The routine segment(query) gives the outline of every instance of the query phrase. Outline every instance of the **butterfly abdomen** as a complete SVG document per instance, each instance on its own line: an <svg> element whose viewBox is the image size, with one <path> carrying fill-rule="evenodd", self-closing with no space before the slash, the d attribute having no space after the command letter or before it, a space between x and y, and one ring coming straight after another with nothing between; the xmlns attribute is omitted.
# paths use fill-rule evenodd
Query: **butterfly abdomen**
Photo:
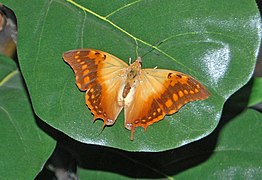
<svg viewBox="0 0 262 180"><path fill-rule="evenodd" d="M126 97L130 91L131 89L130 83L127 83L124 87L122 95L123 98L127 98Z"/></svg>

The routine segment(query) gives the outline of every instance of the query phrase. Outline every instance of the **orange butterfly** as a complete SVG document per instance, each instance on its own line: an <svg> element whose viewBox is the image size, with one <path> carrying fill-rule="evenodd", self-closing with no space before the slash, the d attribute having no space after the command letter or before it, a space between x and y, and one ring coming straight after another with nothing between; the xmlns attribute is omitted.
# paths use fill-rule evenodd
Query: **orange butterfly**
<svg viewBox="0 0 262 180"><path fill-rule="evenodd" d="M73 68L76 78L76 84L81 91L86 91L86 104L94 115L94 121L98 118L103 119L104 123L103 127L107 125L113 125L124 106L125 122L125 127L131 131L131 140L134 140L134 131L137 126L141 126L145 129L150 125L164 118L165 115L169 115L175 113L185 104L190 101L201 100L208 98L210 94L204 86L190 76L176 71L161 69L141 69L142 62L140 57L133 63L130 66L118 58L108 53L99 50L89 49L77 49L63 53L63 59Z"/></svg>

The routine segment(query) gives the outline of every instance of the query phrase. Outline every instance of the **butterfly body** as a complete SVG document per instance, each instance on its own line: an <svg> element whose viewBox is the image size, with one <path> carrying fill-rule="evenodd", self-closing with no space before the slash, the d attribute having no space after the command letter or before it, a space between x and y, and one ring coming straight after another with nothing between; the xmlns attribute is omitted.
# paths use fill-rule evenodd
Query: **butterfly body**
<svg viewBox="0 0 262 180"><path fill-rule="evenodd" d="M119 96L120 96L122 101L125 108L129 106L129 105L133 100L136 87L138 83L140 83L141 68L141 64L142 64L141 58L138 58L136 61L127 68L125 76L126 81L125 82L124 88L119 91Z"/></svg>
<svg viewBox="0 0 262 180"><path fill-rule="evenodd" d="M124 62L111 54L102 51L91 49L78 49L66 52L63 55L64 60L71 66L75 73L76 77L76 83L79 89L86 92L86 104L94 115L94 119L103 119L105 125L113 125L122 109L124 108L125 120L125 127L131 131L131 140L133 140L134 131L136 127L141 126L146 129L148 126L164 118L165 115L169 115L175 113L187 102L206 99L210 95L206 88L193 78L185 74L176 71L161 69L141 69L142 63L141 57L129 66Z"/></svg>

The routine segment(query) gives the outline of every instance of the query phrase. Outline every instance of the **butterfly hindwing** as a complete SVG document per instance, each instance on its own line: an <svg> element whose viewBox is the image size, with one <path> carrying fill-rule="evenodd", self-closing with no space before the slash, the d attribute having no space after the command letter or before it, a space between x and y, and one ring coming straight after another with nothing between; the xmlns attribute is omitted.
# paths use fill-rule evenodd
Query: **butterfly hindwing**
<svg viewBox="0 0 262 180"><path fill-rule="evenodd" d="M123 85L125 81L124 74L126 73L125 70L128 66L128 65L119 59L112 55L99 50L87 49L76 49L64 53L63 56L64 60L71 66L74 71L76 78L76 83L79 89L86 92L86 103L94 115L94 119L100 118L104 120L104 125L112 125L115 121L118 115L123 107L118 101L118 93Z"/></svg>

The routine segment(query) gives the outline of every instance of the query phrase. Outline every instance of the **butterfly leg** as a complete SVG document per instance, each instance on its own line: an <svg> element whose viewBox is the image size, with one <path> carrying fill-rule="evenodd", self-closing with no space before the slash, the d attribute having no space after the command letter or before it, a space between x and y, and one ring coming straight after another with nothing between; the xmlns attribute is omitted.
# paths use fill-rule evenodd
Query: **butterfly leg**
<svg viewBox="0 0 262 180"><path fill-rule="evenodd" d="M132 126L131 131L130 140L133 141L134 139L135 126Z"/></svg>

